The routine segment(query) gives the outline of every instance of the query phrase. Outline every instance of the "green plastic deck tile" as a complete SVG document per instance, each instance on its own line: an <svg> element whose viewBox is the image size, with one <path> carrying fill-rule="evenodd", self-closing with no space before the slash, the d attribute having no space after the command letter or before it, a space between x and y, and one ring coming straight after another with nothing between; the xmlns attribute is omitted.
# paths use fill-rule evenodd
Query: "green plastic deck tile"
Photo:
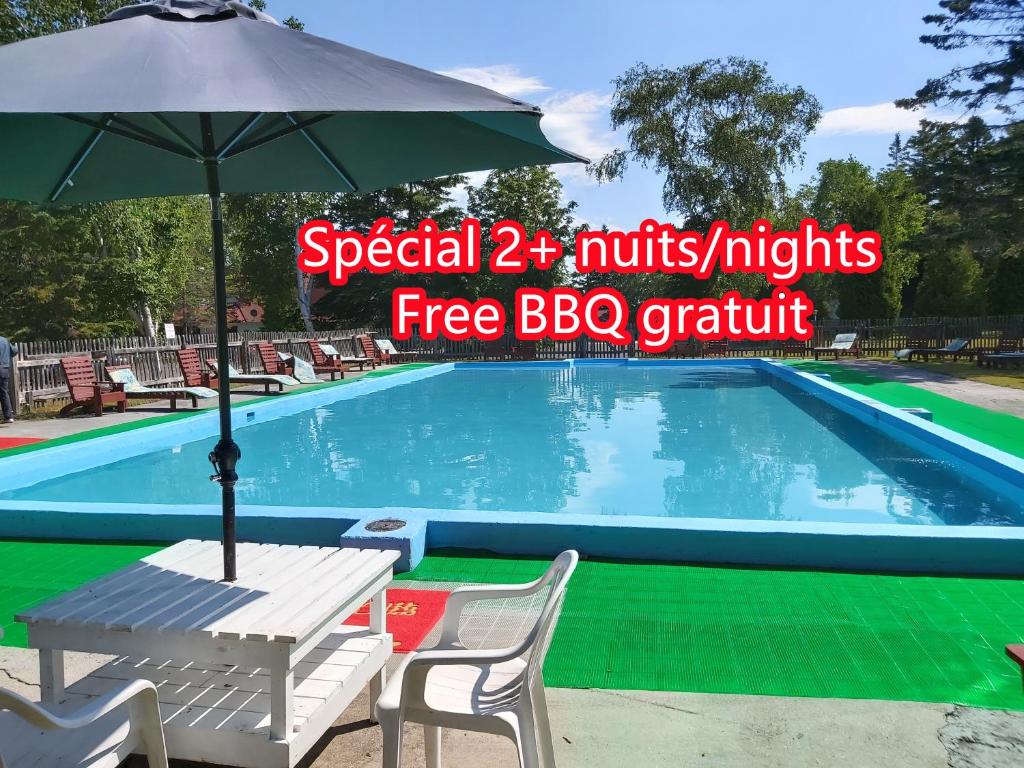
<svg viewBox="0 0 1024 768"><path fill-rule="evenodd" d="M119 569L161 549L165 545L149 544L13 541L0 541L0 622L4 635L0 645L26 647L26 625L14 621L14 615L29 607Z"/></svg>
<svg viewBox="0 0 1024 768"><path fill-rule="evenodd" d="M1019 668L1003 655L1004 644L1024 639L1024 582L1014 580L732 568L708 566L598 561L581 561L572 581L545 668L545 680L551 686L944 702L1024 711ZM414 571L397 578L430 581L488 583L525 582L542 573L548 561L445 552L429 554Z"/></svg>
<svg viewBox="0 0 1024 768"><path fill-rule="evenodd" d="M1019 457L1024 457L1024 419L969 404L900 382L890 381L874 375L829 362L798 361L785 363L807 373L829 373L834 383L894 407L922 407L932 411L935 423Z"/></svg>

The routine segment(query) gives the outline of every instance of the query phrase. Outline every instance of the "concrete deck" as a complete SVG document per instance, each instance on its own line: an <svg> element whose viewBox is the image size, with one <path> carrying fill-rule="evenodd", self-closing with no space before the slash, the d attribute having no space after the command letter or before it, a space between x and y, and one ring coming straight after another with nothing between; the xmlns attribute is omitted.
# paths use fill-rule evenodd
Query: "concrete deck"
<svg viewBox="0 0 1024 768"><path fill-rule="evenodd" d="M166 415L172 413L168 400L142 404L134 404L129 400L127 412L122 414L111 408L107 409L101 418L79 411L65 419L60 417L19 419L13 424L0 424L0 438L23 437L53 439L95 429ZM261 385L233 387L232 403L239 403L268 396ZM200 410L214 408L218 406L218 397L199 401ZM345 372L345 380L358 378L371 370L361 371L353 370ZM300 385L286 388L284 394L300 392L314 385ZM178 405L178 412L193 411L190 401L181 401ZM321 381L330 381L329 376L323 376ZM379 370L396 366L379 366Z"/></svg>
<svg viewBox="0 0 1024 768"><path fill-rule="evenodd" d="M1024 390L1005 387L954 377L908 365L868 360L843 360L840 365L874 375L889 380L911 385L947 397L991 410L1005 413L1024 418Z"/></svg>
<svg viewBox="0 0 1024 768"><path fill-rule="evenodd" d="M618 768L627 764L652 768L707 765L716 768L801 768L805 767L856 768L891 765L903 768L1006 768L1024 764L1024 713L1008 713L911 702L742 696L636 691L550 689L548 699L559 768ZM305 768L379 768L382 742L379 728L368 721L369 702L365 690L301 764ZM443 737L443 760L447 768L514 768L517 764L511 743L497 737L446 730ZM38 671L35 651L0 647L0 685L39 700ZM106 661L107 657L68 653L68 685ZM411 725L405 733L405 768L424 765L422 731ZM193 768L190 764L178 762L175 768Z"/></svg>

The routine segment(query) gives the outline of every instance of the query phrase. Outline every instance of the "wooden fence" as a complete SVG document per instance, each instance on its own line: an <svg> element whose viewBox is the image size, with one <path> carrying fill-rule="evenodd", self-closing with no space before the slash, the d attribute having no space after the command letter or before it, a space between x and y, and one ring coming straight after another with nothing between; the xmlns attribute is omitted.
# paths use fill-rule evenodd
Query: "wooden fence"
<svg viewBox="0 0 1024 768"><path fill-rule="evenodd" d="M150 385L173 385L182 381L174 350L182 346L194 346L212 353L215 349L214 334L184 335L175 340L131 337L18 342L20 352L11 384L14 401L30 408L39 403L67 399L67 391L58 361L62 356L89 355L94 359L98 377L102 378L102 364L107 361L131 365L140 381ZM1001 337L1020 338L1024 333L1024 315L992 317L956 318L911 318L894 321L876 320L825 322L817 323L815 338L807 343L751 342L730 342L725 352L728 356L807 355L814 346L827 346L837 333L857 331L860 336L862 349L866 355L887 357L912 341L927 341L939 347L958 337L973 339L971 350L982 351L992 349ZM454 360L502 360L515 358L522 344L509 335L493 343L470 340L455 342L446 339L395 341L399 349L420 351L420 359L431 361ZM230 347L232 364L244 371L260 370L260 363L251 342L270 341L278 350L308 357L305 332L260 332L246 331L231 335ZM634 342L623 347L585 337L571 341L538 342L534 356L539 359L647 357ZM358 354L353 337L359 333L374 333L388 337L389 332L362 328L317 333L316 338L335 345L342 353ZM700 356L701 344L683 343L671 350L673 356Z"/></svg>

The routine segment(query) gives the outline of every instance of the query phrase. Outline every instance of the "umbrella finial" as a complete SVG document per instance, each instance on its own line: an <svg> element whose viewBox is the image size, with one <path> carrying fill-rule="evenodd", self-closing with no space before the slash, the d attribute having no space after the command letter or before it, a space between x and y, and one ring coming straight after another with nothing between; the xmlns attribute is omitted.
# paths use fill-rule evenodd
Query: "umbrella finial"
<svg viewBox="0 0 1024 768"><path fill-rule="evenodd" d="M209 21L240 17L269 22L279 26L279 22L269 15L253 9L239 0L142 0L116 10L106 16L103 21L109 22L147 15L170 20Z"/></svg>

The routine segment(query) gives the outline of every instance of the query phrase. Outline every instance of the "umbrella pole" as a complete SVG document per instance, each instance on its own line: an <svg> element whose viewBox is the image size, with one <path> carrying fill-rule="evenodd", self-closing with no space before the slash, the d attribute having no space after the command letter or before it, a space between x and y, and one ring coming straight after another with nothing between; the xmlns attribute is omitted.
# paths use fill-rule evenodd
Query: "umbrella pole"
<svg viewBox="0 0 1024 768"><path fill-rule="evenodd" d="M220 439L209 456L215 471L213 478L222 486L223 552L224 582L236 581L235 485L238 478L235 468L240 456L240 450L232 437L229 366L230 356L228 342L225 250L219 174L219 161L215 156L215 147L211 116L204 112L200 118L202 128L208 191L211 204L211 219L216 299L216 333L218 366Z"/></svg>

